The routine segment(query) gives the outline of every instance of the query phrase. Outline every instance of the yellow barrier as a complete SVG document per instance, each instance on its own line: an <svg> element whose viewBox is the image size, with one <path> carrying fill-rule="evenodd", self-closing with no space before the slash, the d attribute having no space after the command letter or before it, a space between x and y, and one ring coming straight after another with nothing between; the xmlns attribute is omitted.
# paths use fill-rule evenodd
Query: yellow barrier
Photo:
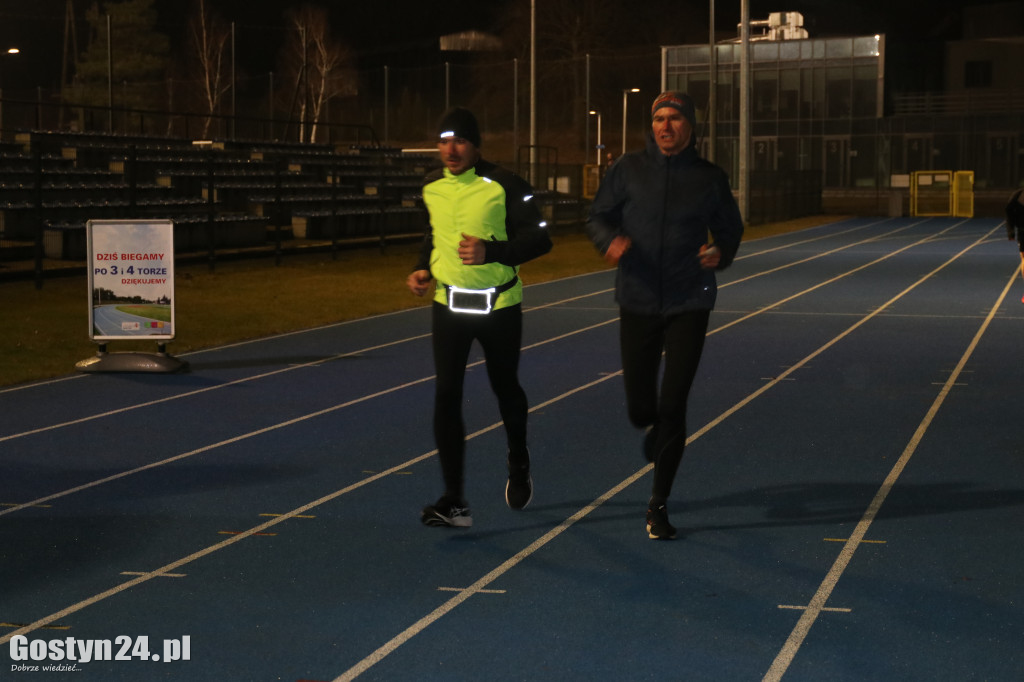
<svg viewBox="0 0 1024 682"><path fill-rule="evenodd" d="M917 171L911 174L910 191L910 215L925 217L973 217L974 203L974 172L969 171L930 170L932 171Z"/></svg>
<svg viewBox="0 0 1024 682"><path fill-rule="evenodd" d="M965 217L969 218L973 217L974 211L974 175L973 171L957 171L954 176L953 193L953 215L957 217Z"/></svg>

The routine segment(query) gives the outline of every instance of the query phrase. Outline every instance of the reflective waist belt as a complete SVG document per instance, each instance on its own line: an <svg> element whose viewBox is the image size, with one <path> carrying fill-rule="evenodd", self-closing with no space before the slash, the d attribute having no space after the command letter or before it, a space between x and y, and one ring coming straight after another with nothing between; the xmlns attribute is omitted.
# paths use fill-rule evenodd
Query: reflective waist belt
<svg viewBox="0 0 1024 682"><path fill-rule="evenodd" d="M518 275L500 286L481 290L475 289L466 289L447 284L443 285L447 293L448 308L454 312L476 314L488 314L492 309L494 303L499 295L515 286L518 281Z"/></svg>

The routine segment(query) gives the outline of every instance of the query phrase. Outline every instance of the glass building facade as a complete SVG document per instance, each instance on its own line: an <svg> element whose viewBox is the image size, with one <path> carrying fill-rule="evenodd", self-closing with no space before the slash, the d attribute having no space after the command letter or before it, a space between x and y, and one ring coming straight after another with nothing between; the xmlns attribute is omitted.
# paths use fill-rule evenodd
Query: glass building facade
<svg viewBox="0 0 1024 682"><path fill-rule="evenodd" d="M750 42L750 103L751 169L755 171L821 170L823 186L863 187L874 186L880 181L877 134L884 111L884 36ZM738 172L737 158L739 129L741 44L735 42L714 45L717 60L716 79L716 162L734 175ZM662 80L665 88L686 91L698 101L698 130L704 155L710 155L706 115L711 86L710 45L690 45L663 48Z"/></svg>
<svg viewBox="0 0 1024 682"><path fill-rule="evenodd" d="M925 170L972 170L975 174L975 188L1000 199L1005 190L1024 186L1024 119L1017 90L959 93L933 93L915 96L889 94L892 112L887 114L885 82L885 36L834 38L750 42L750 168L754 171L812 171L820 177L822 190L885 190L894 176ZM734 177L738 176L740 45L736 43L716 44L716 140L714 159ZM698 103L698 134L703 155L710 158L707 118L711 82L709 45L666 46L662 50L662 87L688 91Z"/></svg>

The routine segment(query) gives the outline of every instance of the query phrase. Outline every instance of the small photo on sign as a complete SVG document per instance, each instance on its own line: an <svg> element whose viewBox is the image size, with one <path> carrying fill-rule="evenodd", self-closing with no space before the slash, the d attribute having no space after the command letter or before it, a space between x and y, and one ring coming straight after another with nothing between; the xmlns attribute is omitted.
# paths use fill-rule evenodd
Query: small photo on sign
<svg viewBox="0 0 1024 682"><path fill-rule="evenodd" d="M171 221L113 220L89 222L87 231L90 261L90 332L94 340L123 339L145 339L166 340L174 337L173 226Z"/></svg>

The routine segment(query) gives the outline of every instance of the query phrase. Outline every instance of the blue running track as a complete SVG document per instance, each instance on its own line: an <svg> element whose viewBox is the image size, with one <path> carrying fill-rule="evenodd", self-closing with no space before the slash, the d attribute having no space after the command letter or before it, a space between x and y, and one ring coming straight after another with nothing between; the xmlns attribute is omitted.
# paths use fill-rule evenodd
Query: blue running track
<svg viewBox="0 0 1024 682"><path fill-rule="evenodd" d="M504 434L479 356L467 376L467 492L475 523L470 529L424 528L418 511L442 492L431 432L433 384L428 310L424 308L189 354L190 374L88 374L0 390L0 680L39 679L32 667L63 666L74 681L558 680L1021 680L1024 672L1024 452L1021 437L1023 305L1017 252L997 219L859 219L745 243L734 266L720 277L721 291L690 405L690 442L668 509L680 539L653 543L643 529L651 473L625 415L611 271L527 287L521 377L530 399L535 500L521 513L505 506Z"/></svg>

